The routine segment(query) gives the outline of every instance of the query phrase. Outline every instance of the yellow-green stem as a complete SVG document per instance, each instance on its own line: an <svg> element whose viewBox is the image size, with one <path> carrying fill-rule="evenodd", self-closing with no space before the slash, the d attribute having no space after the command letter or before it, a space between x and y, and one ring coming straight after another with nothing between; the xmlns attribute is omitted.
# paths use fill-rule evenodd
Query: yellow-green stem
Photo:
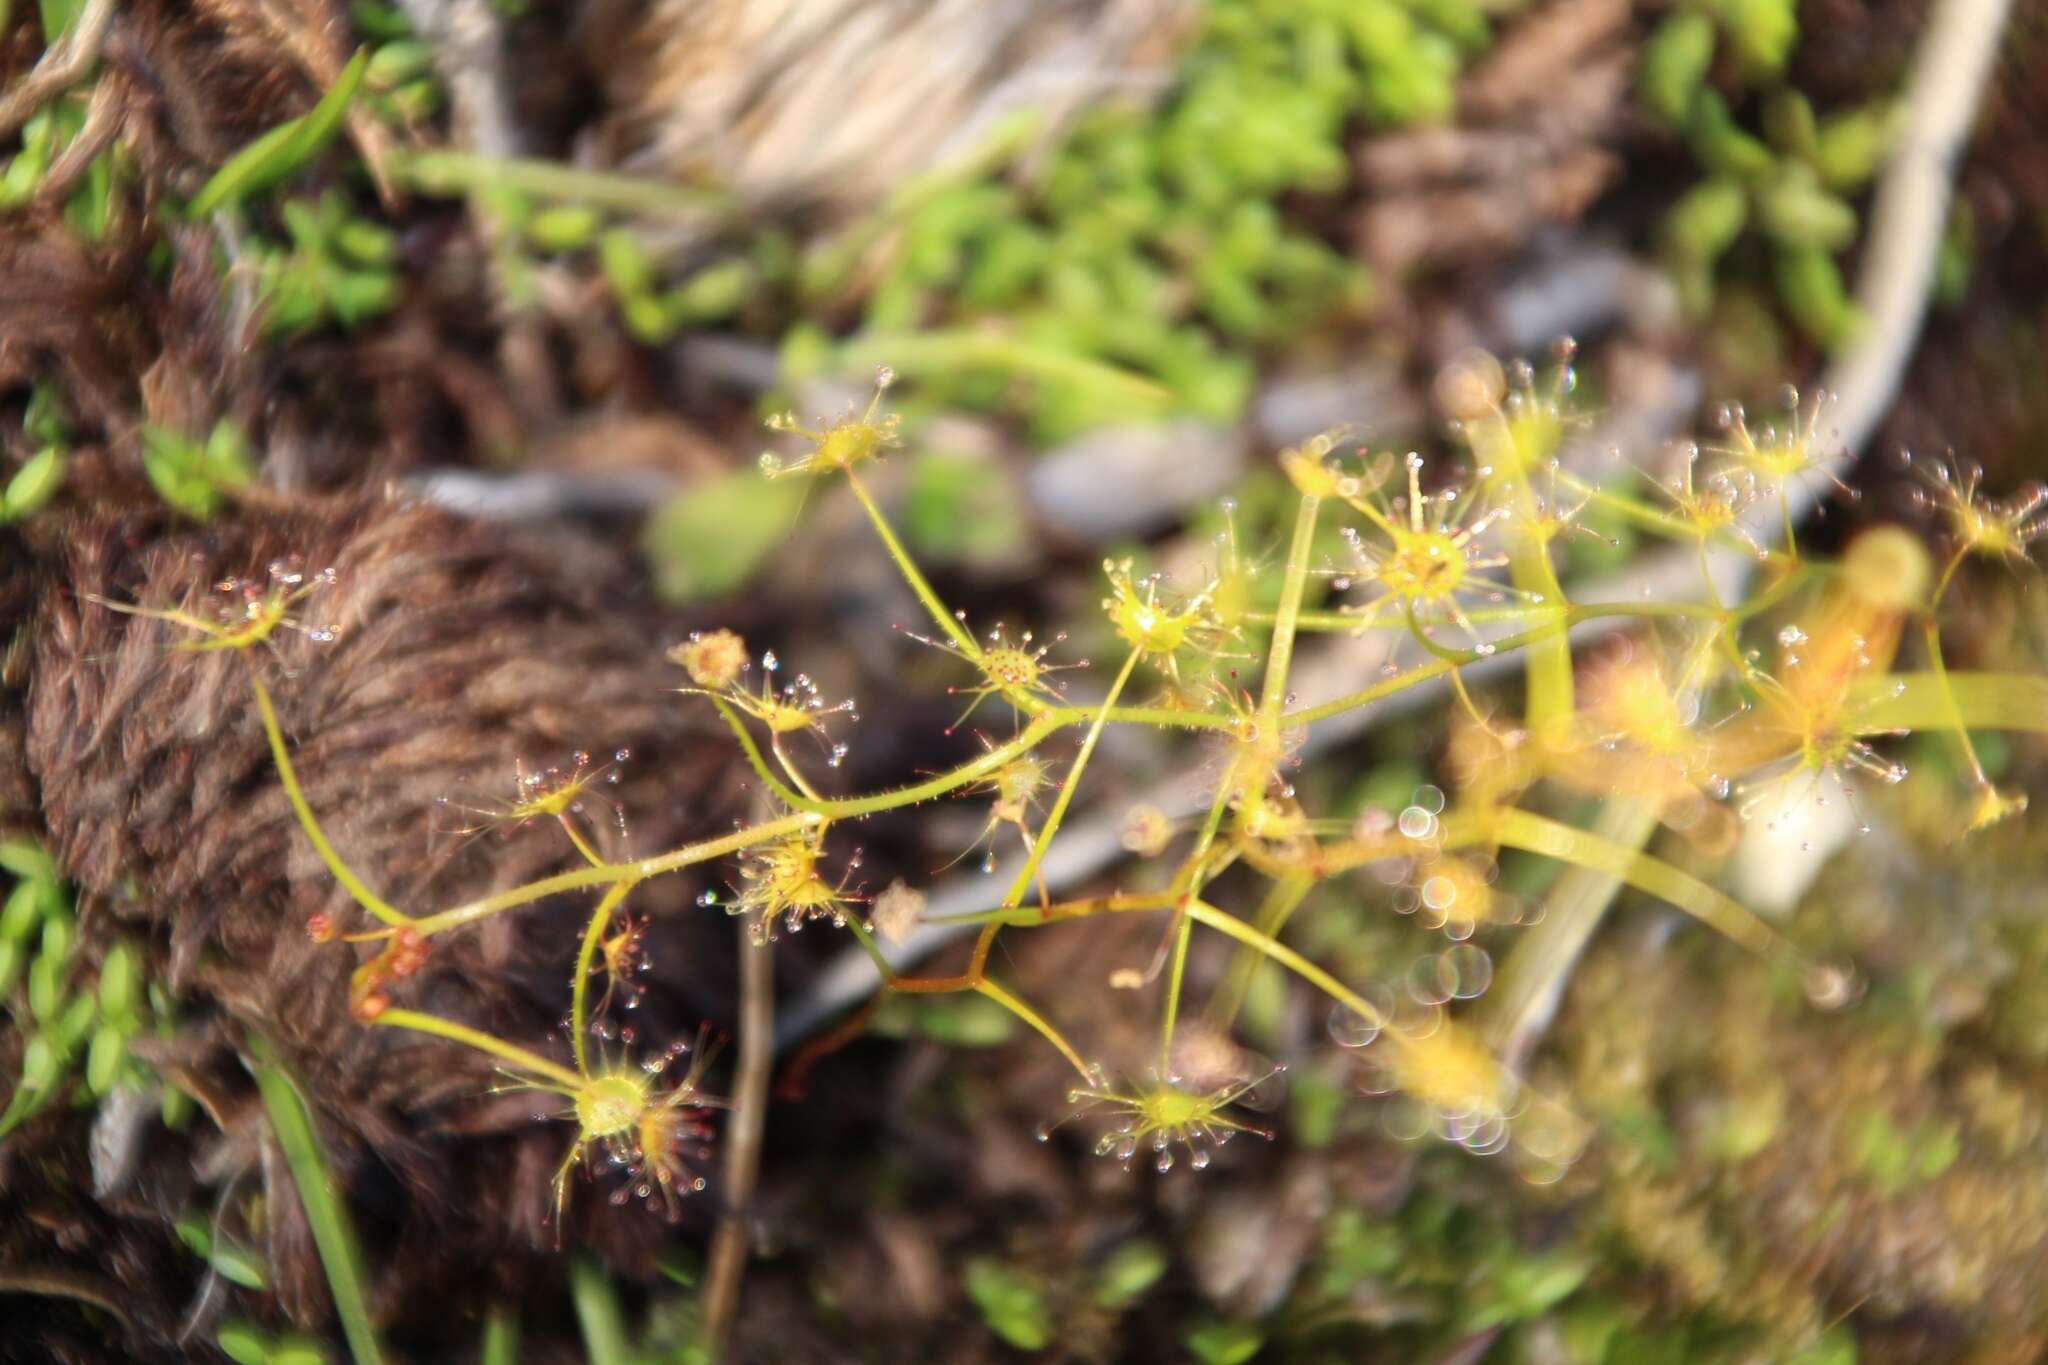
<svg viewBox="0 0 2048 1365"><path fill-rule="evenodd" d="M1273 881L1254 915L1253 924L1260 932L1277 941L1287 922L1315 884L1314 878L1297 874L1279 877ZM1222 984L1209 1004L1208 1017L1212 1027L1225 1031L1233 1026L1247 996L1258 962L1257 954L1249 947L1240 947Z"/></svg>
<svg viewBox="0 0 2048 1365"><path fill-rule="evenodd" d="M782 747L779 735L771 735L770 748L780 766L794 787L813 803L818 802L821 798L816 790L793 764Z"/></svg>
<svg viewBox="0 0 2048 1365"><path fill-rule="evenodd" d="M1200 895L1204 887L1207 861L1232 796L1231 786L1226 782L1220 783L1204 822L1174 882L1177 897L1167 933L1170 945L1170 975L1162 1009L1160 1072L1162 1077L1169 1075L1172 1040L1177 1028L1186 957L1191 937L1191 923L1185 916L1184 901Z"/></svg>
<svg viewBox="0 0 2048 1365"><path fill-rule="evenodd" d="M1003 906L1018 906L1036 877L1040 864L1070 805L1082 775L1107 724L1108 712L1129 681L1141 656L1135 649L1126 659L1079 748L1044 824L1034 839L1029 856L1005 895Z"/></svg>
<svg viewBox="0 0 2048 1365"><path fill-rule="evenodd" d="M1968 729L2048 733L2048 677L2023 674L1965 672L1939 675L1930 672L1887 675L1859 683L1852 694L1850 722L1858 733L1874 734L1891 731L1936 729L1958 720Z"/></svg>
<svg viewBox="0 0 2048 1365"><path fill-rule="evenodd" d="M1268 729L1276 728L1283 708L1296 632L1320 503L1319 497L1304 494L1301 499L1285 565L1285 575L1268 651L1260 709L1260 725Z"/></svg>
<svg viewBox="0 0 2048 1365"><path fill-rule="evenodd" d="M1181 898L1181 892L1171 891L1154 895L1115 895L1055 903L1047 907L1012 906L985 911L935 917L929 922L948 925L1027 924L1038 925L1082 919L1102 914L1154 911L1173 908Z"/></svg>
<svg viewBox="0 0 2048 1365"><path fill-rule="evenodd" d="M638 881L700 863L791 834L819 822L816 816L802 813L778 818L644 860L582 868L550 876L413 921L413 927L426 938L556 894L627 881Z"/></svg>
<svg viewBox="0 0 2048 1365"><path fill-rule="evenodd" d="M957 645L967 659L978 664L982 657L981 648L971 633L945 606L896 536L888 521L858 476L849 471L846 481L866 513L886 551L935 624Z"/></svg>
<svg viewBox="0 0 2048 1365"><path fill-rule="evenodd" d="M1573 663L1567 630L1557 629L1528 645L1526 713L1529 725L1540 735L1569 721L1574 705ZM1536 595L1560 614L1560 626L1565 625L1566 602L1549 557L1547 544L1532 533L1517 537L1521 547L1510 551L1509 575L1517 588Z"/></svg>
<svg viewBox="0 0 2048 1365"><path fill-rule="evenodd" d="M1097 1077L1076 1051L1051 1023L1029 1006L984 976L975 984L974 989L987 998L1001 1005L1033 1028L1049 1041L1089 1084L1096 1084Z"/></svg>
<svg viewBox="0 0 2048 1365"><path fill-rule="evenodd" d="M1978 786L1988 786L1989 782L1957 703L1947 670L1941 644L1939 622L1931 617L1925 623L1924 634L1932 675L1936 680L1938 689L1948 704L1948 724Z"/></svg>
<svg viewBox="0 0 2048 1365"><path fill-rule="evenodd" d="M305 797L299 782L268 689L252 671L250 679L275 766L299 823L332 875L368 913L387 925L396 928L413 924L414 920L378 896L344 861L327 838Z"/></svg>
<svg viewBox="0 0 2048 1365"><path fill-rule="evenodd" d="M1177 910L1174 918L1175 928L1162 1021L1158 1071L1163 1081L1172 1078L1172 1049L1193 922L1183 911Z"/></svg>
<svg viewBox="0 0 2048 1365"><path fill-rule="evenodd" d="M1376 1026L1391 1031L1391 1021L1365 998L1345 986L1329 973L1280 942L1205 902L1197 900L1189 903L1187 913L1193 919L1225 934L1291 971Z"/></svg>
<svg viewBox="0 0 2048 1365"><path fill-rule="evenodd" d="M389 163L399 179L428 195L504 191L645 215L720 216L731 210L734 200L724 192L687 188L662 180L594 171L555 161L529 158L500 158L442 149L392 150Z"/></svg>
<svg viewBox="0 0 2048 1365"><path fill-rule="evenodd" d="M1452 651L1439 646L1443 656L1356 692L1287 713L1282 719L1283 726L1307 725L1371 703L1447 673L1453 668L1480 661L1482 656L1470 651ZM1564 611L1560 623L1521 632L1494 642L1494 654L1504 654L1549 636L1562 637L1567 627L1580 621L1611 616L1719 616L1712 609L1692 604L1590 604ZM1809 576L1811 566L1800 565L1742 608L1725 613L1730 620L1746 619L1776 604Z"/></svg>
<svg viewBox="0 0 2048 1365"><path fill-rule="evenodd" d="M558 822L571 843L588 864L595 866L602 865L604 860L575 827L571 817L566 812L557 817Z"/></svg>
<svg viewBox="0 0 2048 1365"><path fill-rule="evenodd" d="M1614 877L1688 913L1743 946L1764 955L1797 958L1796 954L1777 932L1740 903L1671 865L1636 849L1623 847L1589 832L1525 811L1512 809L1501 811L1496 831L1502 844Z"/></svg>
<svg viewBox="0 0 2048 1365"><path fill-rule="evenodd" d="M599 900L590 918L580 945L572 984L571 1041L577 1070L586 1075L590 1074L587 1053L587 1037L590 1027L588 1008L589 979L598 949L612 916L637 884L627 880L610 887Z"/></svg>
<svg viewBox="0 0 2048 1365"><path fill-rule="evenodd" d="M495 1057L550 1083L548 1087L573 1095L583 1087L585 1076L488 1033L436 1016L401 1008L389 1008L372 1021L377 1026L402 1028L455 1042Z"/></svg>
<svg viewBox="0 0 2048 1365"><path fill-rule="evenodd" d="M1557 879L1544 899L1542 919L1517 940L1483 1006L1491 1043L1512 1065L1518 1064L1553 1007L1558 991L1623 883L1611 869L1573 866ZM1654 803L1617 795L1605 802L1593 830L1619 849L1640 853L1658 824Z"/></svg>

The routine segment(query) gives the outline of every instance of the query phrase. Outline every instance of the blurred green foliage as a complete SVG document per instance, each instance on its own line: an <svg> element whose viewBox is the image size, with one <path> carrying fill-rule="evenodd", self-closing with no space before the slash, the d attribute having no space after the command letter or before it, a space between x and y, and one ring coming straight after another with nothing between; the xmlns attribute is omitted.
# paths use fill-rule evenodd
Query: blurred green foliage
<svg viewBox="0 0 2048 1365"><path fill-rule="evenodd" d="M718 596L741 587L787 538L796 521L803 498L801 485L763 481L751 468L697 484L663 504L647 522L641 545L654 571L656 591L670 601L687 601Z"/></svg>
<svg viewBox="0 0 2048 1365"><path fill-rule="evenodd" d="M198 521L213 517L231 490L248 486L254 479L253 459L241 430L227 419L220 420L203 442L184 433L158 426L144 426L141 433L144 473L169 505Z"/></svg>
<svg viewBox="0 0 2048 1365"><path fill-rule="evenodd" d="M213 1220L195 1208L180 1216L174 1225L174 1230L182 1243L232 1285L263 1292L268 1286L264 1259L259 1253L243 1247L218 1234Z"/></svg>
<svg viewBox="0 0 2048 1365"><path fill-rule="evenodd" d="M53 497L62 480L71 434L55 386L45 381L34 386L24 412L23 433L35 451L0 487L0 524L20 521L41 508Z"/></svg>
<svg viewBox="0 0 2048 1365"><path fill-rule="evenodd" d="M326 1365L332 1359L317 1339L298 1333L271 1333L246 1320L231 1319L222 1323L216 1334L215 1341L222 1354L237 1365Z"/></svg>
<svg viewBox="0 0 2048 1365"><path fill-rule="evenodd" d="M1457 70L1490 40L1487 6L1468 0L1313 0L1212 0L1173 89L1155 109L1113 103L1089 110L1041 165L1014 160L927 194L895 223L883 265L868 291L862 323L873 333L986 321L1035 346L1099 360L1158 381L1178 410L1222 421L1234 420L1251 394L1256 349L1364 307L1371 293L1366 274L1293 211L1290 196L1335 195L1350 183L1347 131L1445 119L1452 113ZM1047 443L1132 414L1126 397L1080 375L1033 377L1026 414L1037 439ZM1005 373L968 365L947 376L923 376L935 403L1016 411L1021 395Z"/></svg>
<svg viewBox="0 0 2048 1365"><path fill-rule="evenodd" d="M1118 1309L1134 1301L1162 1277L1170 1266L1170 1256L1162 1244L1149 1239L1139 1238L1120 1244L1106 1259L1099 1272L1094 1297L1096 1305L1105 1309Z"/></svg>
<svg viewBox="0 0 2048 1365"><path fill-rule="evenodd" d="M1850 200L1876 175L1896 130L1897 106L1889 97L1818 116L1807 96L1786 82L1783 74L1799 37L1795 0L1701 0L1683 5L1660 23L1645 47L1637 77L1643 107L1682 136L1705 177L1670 208L1663 226L1662 254L1689 312L1702 316L1714 301L1715 269L1747 231L1767 249L1779 301L1804 335L1833 350L1849 342L1862 322L1847 292L1838 262L1860 233L1859 215ZM1754 107L1760 132L1738 118L1737 107Z"/></svg>
<svg viewBox="0 0 2048 1365"><path fill-rule="evenodd" d="M798 255L780 234L766 233L665 287L631 241L605 243L603 264L630 330L651 342L689 325L733 319L778 290L808 315L858 294L861 331L842 349L801 321L785 337L786 367L796 379L823 367L858 368L847 356L877 337L990 334L1001 341L956 348L919 370L922 402L1016 414L1046 443L1104 423L1171 410L1232 421L1250 398L1256 350L1362 309L1371 296L1366 272L1330 245L1294 200L1341 193L1351 180L1347 136L1357 128L1447 120L1460 67L1491 40L1488 0L1211 0L1168 94L1155 107L1112 102L1088 110L1049 152L1035 147L1037 122L1026 116L1001 124L964 163L902 186L876 214ZM1132 375L1152 383L1134 399Z"/></svg>
<svg viewBox="0 0 2048 1365"><path fill-rule="evenodd" d="M136 946L119 939L105 952L95 979L80 980L75 912L50 854L31 840L14 838L0 842L0 869L13 879L0 910L0 1005L26 1037L18 1076L0 1118L0 1138L57 1100L95 1103L122 1085L141 1083L140 1064L131 1055L131 1041L154 1021L167 1019L170 1002L145 977L142 957ZM166 1091L165 1122L182 1122L184 1096L173 1102Z"/></svg>
<svg viewBox="0 0 2048 1365"><path fill-rule="evenodd" d="M0 164L0 213L26 207L42 189L48 172L84 127L90 91L62 95L30 117L21 129L19 150ZM68 226L88 243L102 240L112 219L117 185L127 170L125 150L117 146L95 156L64 198L63 216Z"/></svg>
<svg viewBox="0 0 2048 1365"><path fill-rule="evenodd" d="M1021 1350L1034 1351L1046 1347L1053 1339L1054 1323L1038 1281L1021 1269L991 1257L978 1257L968 1262L964 1275L964 1287L990 1330L1007 1343Z"/></svg>
<svg viewBox="0 0 2048 1365"><path fill-rule="evenodd" d="M298 336L335 321L347 329L389 312L399 296L396 238L387 227L351 213L345 197L332 189L316 201L299 198L284 200L279 213L291 241L288 246L252 237L244 254L254 270L263 330L269 336Z"/></svg>
<svg viewBox="0 0 2048 1365"><path fill-rule="evenodd" d="M1263 1335L1254 1325L1236 1321L1213 1321L1197 1324L1185 1333L1183 1340L1191 1358L1203 1365L1242 1365L1257 1355L1266 1342Z"/></svg>
<svg viewBox="0 0 2048 1365"><path fill-rule="evenodd" d="M910 456L900 525L913 550L923 561L943 565L992 566L1015 561L1029 553L1032 532L1023 509L1023 496L999 461L926 449Z"/></svg>

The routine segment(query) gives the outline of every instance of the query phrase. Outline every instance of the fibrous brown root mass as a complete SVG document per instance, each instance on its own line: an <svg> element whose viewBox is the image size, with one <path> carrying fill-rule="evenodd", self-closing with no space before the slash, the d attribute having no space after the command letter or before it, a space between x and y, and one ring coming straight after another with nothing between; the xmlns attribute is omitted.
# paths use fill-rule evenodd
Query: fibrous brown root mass
<svg viewBox="0 0 2048 1365"><path fill-rule="evenodd" d="M264 738L247 675L253 666L273 692L309 801L345 858L390 901L420 914L566 867L575 856L558 827L492 828L476 814L513 797L516 765L569 767L577 750L618 767L592 789L589 824L607 857L656 852L721 823L737 805L729 758L668 691L679 681L633 602L624 560L558 528L524 533L464 522L432 508L383 499L266 509L261 517L186 529L152 518L73 523L4 596L28 645L0 747L7 793L32 795L40 832L77 888L83 958L95 962L116 934L147 945L154 976L177 996L178 1031L150 1055L158 1069L204 1097L211 1115L176 1139L151 1126L139 1150L94 1173L100 1201L47 1171L81 1150L92 1113L55 1106L12 1144L0 1180L0 1277L63 1267L121 1298L137 1336L113 1354L160 1348L189 1314L202 1267L183 1253L143 1255L154 1275L114 1288L108 1248L120 1241L171 1246L164 1226L181 1208L227 1206L261 1188L275 1294L300 1321L325 1315L326 1283L244 1067L253 1035L269 1040L302 1084L363 1227L379 1311L399 1336L424 1320L474 1343L453 1302L481 1313L479 1269L510 1293L556 1249L548 1184L570 1133L535 1116L560 1106L553 1096L494 1089L489 1063L449 1043L362 1025L348 1013L348 973L369 949L313 942L305 924L322 912L349 929L372 927L331 878L296 822ZM394 991L395 1002L462 1020L546 1051L556 1045L582 903L532 906L436 939L426 968ZM661 970L641 1026L653 1046L719 1013L733 952L723 917L685 914L696 885L674 877L642 888L634 908L655 918ZM273 650L193 652L186 632L91 600L212 611L222 580L263 581L278 561L336 576L297 608L332 641L281 630ZM638 1210L615 1210L599 1192L575 1199L564 1242L595 1245L617 1266L646 1268L660 1223Z"/></svg>

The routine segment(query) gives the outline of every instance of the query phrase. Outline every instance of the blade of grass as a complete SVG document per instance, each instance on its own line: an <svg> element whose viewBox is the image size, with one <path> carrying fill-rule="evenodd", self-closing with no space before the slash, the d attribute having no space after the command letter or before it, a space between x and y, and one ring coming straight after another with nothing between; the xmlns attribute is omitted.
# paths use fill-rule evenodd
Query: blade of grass
<svg viewBox="0 0 2048 1365"><path fill-rule="evenodd" d="M258 1036L251 1039L250 1048L256 1059L252 1069L273 1131L284 1154L324 1268L348 1345L356 1365L382 1365L384 1358L368 1313L360 1249L312 1123L312 1117L296 1081L276 1058L267 1041Z"/></svg>
<svg viewBox="0 0 2048 1365"><path fill-rule="evenodd" d="M196 219L238 202L288 176L316 155L339 129L349 103L362 82L367 69L369 49L358 49L337 79L312 110L267 131L239 150L212 176L188 205L188 216Z"/></svg>
<svg viewBox="0 0 2048 1365"><path fill-rule="evenodd" d="M486 1315L478 1365L518 1365L518 1319L512 1310L504 1307L495 1307Z"/></svg>
<svg viewBox="0 0 2048 1365"><path fill-rule="evenodd" d="M578 1257L572 1262L570 1271L572 1299L583 1339L588 1365L632 1365L633 1353L617 1298L601 1264L589 1257Z"/></svg>

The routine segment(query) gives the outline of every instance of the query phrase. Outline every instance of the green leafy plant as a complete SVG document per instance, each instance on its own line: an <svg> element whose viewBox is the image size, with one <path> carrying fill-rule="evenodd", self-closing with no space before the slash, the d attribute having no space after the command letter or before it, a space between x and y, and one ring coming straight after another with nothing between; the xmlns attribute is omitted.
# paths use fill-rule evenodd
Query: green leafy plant
<svg viewBox="0 0 2048 1365"><path fill-rule="evenodd" d="M344 198L332 190L316 201L294 198L284 202L279 213L291 240L289 248L253 237L244 254L254 270L263 328L269 336L296 336L315 330L331 321L350 329L389 312L398 300L400 285L394 266L397 249L394 234L380 224L352 215Z"/></svg>
<svg viewBox="0 0 2048 1365"><path fill-rule="evenodd" d="M1557 1180L1594 1136L1565 1097L1543 1093L1505 1063L1468 1006L1494 979L1491 954L1542 901L1581 895L1589 877L1675 907L1792 975L1823 1006L1852 998L1853 970L1808 953L1706 879L1706 850L1749 819L1781 820L1850 780L1889 786L1907 776L1888 743L1902 731L1927 730L1966 755L1973 825L2010 816L2024 797L1995 787L1974 755L1974 731L2048 731L2048 682L2036 675L1948 670L1940 632L1969 558L2023 567L2028 544L2048 533L2048 487L1995 499L1966 468L1920 467L1947 549L1940 562L1903 529L1879 526L1822 562L1791 533L1767 548L1747 523L1831 462L1820 407L1808 404L1764 425L1731 411L1724 435L1664 485L1565 472L1555 454L1574 417L1568 355L1542 375L1470 354L1440 384L1471 462L1454 468L1317 438L1278 457L1293 505L1284 547L1268 566L1226 537L1202 580L1182 588L1111 561L1096 633L1113 648L1090 699L1073 699L1053 647L1003 629L971 629L923 576L865 479L904 439L880 398L835 422L772 424L800 450L763 459L767 479L842 482L928 619L929 639L978 704L1012 711L1015 729L969 761L879 792L829 796L790 743L808 735L835 767L851 707L725 630L695 634L672 650L690 700L722 720L768 802L759 818L647 856L611 857L582 800L599 775L582 766L527 775L497 819L558 826L575 867L458 904L414 913L385 899L330 838L302 790L257 651L324 580L294 574L264 593L241 587L219 608L102 604L177 629L185 649L241 652L274 765L306 838L360 913L307 924L316 942L372 946L352 975L351 1003L364 1026L420 1032L491 1056L516 1083L556 1097L569 1134L555 1184L558 1210L581 1167L668 1213L696 1189L721 1100L705 1090L705 1050L684 1047L643 1062L591 1042L635 972L640 938L625 905L646 881L731 859L730 891L706 890L699 905L734 916L759 951L812 924L844 931L871 954L882 989L903 997L977 996L1044 1040L1075 1072L1068 1116L1096 1128L1095 1150L1125 1165L1202 1169L1233 1136L1262 1131L1243 1103L1271 1077L1231 1041L1261 963L1325 1000L1334 1058L1416 1132L1504 1159L1531 1181ZM864 817L948 798L989 801L986 834L1018 835L996 909L953 918L976 932L959 970L921 977L897 970L882 949L926 912L915 890L893 887L869 903L838 856L841 832ZM595 898L571 964L567 1053L403 1004L408 982L445 937L551 898ZM1116 914L1157 920L1156 1049L1100 1061L1061 1024L1063 997L1036 1005L998 978L998 938ZM1134 811L1124 845L1153 869L1132 888L1057 898L1041 874L1110 727L1139 727L1211 746L1204 811L1190 823ZM1354 814L1317 810L1296 770L1303 733L1319 723L1428 684L1445 687L1450 742L1437 780ZM1741 554L1756 568L1745 595L1729 600L1710 573L1679 600L1580 600L1559 579L1560 546L1594 505L1690 555ZM1575 1293L1588 1268L1577 1256L1504 1244L1486 1294L1465 1296L1459 1320L1476 1330L1545 1313ZM1356 900L1360 868L1382 873L1373 914L1410 924L1377 959L1324 961L1295 917L1322 885ZM1306 636L1367 632L1406 642L1406 661L1324 701L1292 697L1297 648ZM990 1259L969 1270L969 1291L994 1330L1020 1346L1051 1339L1040 1292L1015 1268ZM1195 933L1214 935L1238 955L1200 1012L1182 1014ZM1523 665L1519 715L1507 690L1477 694L1466 675L1503 659ZM1596 620L1632 626L1628 651L1579 651L1569 632ZM1257 1331L1204 1327L1188 1348L1231 1359ZM1101 1281L1112 1299L1155 1272L1142 1256ZM1372 1274L1385 1250L1354 1234L1345 1273ZM1344 777L1367 791L1414 780L1406 767ZM1567 868L1554 882L1502 874L1504 859ZM1912 1170L1943 1160L1938 1134L1912 1143ZM1322 562L1325 520L1337 523L1342 565ZM1867 1158L1881 1177L1900 1164L1873 1138ZM1236 681L1256 661L1256 689Z"/></svg>
<svg viewBox="0 0 2048 1365"><path fill-rule="evenodd" d="M215 1341L223 1354L237 1365L328 1365L332 1358L316 1339L297 1333L271 1333L252 1323L242 1320L231 1320L222 1324L215 1336Z"/></svg>
<svg viewBox="0 0 2048 1365"><path fill-rule="evenodd" d="M998 151L969 173L935 179L805 261L809 289L836 290L855 263L879 256L884 265L867 289L863 326L877 339L969 323L1052 354L1092 360L1156 382L1162 393L1147 404L1229 422L1249 398L1256 348L1362 308L1371 295L1367 275L1285 211L1286 195L1336 195L1350 183L1345 132L1355 121L1384 127L1448 119L1459 66L1489 43L1491 5L1389 1L1279 5L1213 0L1204 9L1202 33L1179 63L1175 84L1156 110L1112 104L1089 111L1037 170ZM1092 369L1063 375L1042 370L1030 375L1029 401L1020 408L1042 441L1134 415L1130 396ZM920 371L892 351L888 363L925 380L932 400L949 406L1016 407L1012 372L959 356L944 372Z"/></svg>
<svg viewBox="0 0 2048 1365"><path fill-rule="evenodd" d="M34 387L24 413L22 434L39 447L12 475L0 490L0 523L16 522L24 519L45 505L55 494L61 484L69 450L70 430L53 385L41 382Z"/></svg>
<svg viewBox="0 0 2048 1365"><path fill-rule="evenodd" d="M968 1262L963 1275L966 1291L991 1331L1017 1349L1033 1351L1046 1347L1053 1339L1055 1326L1038 1284L1024 1272L993 1258L983 1257Z"/></svg>
<svg viewBox="0 0 2048 1365"><path fill-rule="evenodd" d="M55 100L28 118L21 131L21 149L0 165L0 212L26 207L43 188L48 172L85 126L87 101L79 95L66 95ZM125 152L113 148L95 155L74 187L65 195L63 212L66 223L86 241L98 241L105 235L114 211L114 190L128 171Z"/></svg>
<svg viewBox="0 0 2048 1365"><path fill-rule="evenodd" d="M47 851L25 838L0 842L0 866L15 879L0 910L0 1008L8 1009L25 1038L20 1073L0 1117L1 1138L54 1102L74 1098L86 1103L103 1099L122 1086L142 1087L148 1078L130 1048L138 1036L168 1022L169 1003L160 990L145 979L142 956L132 944L118 938L104 954L96 975L80 981L75 917L68 894ZM166 1122L181 1122L183 1105L166 1099Z"/></svg>
<svg viewBox="0 0 2048 1365"><path fill-rule="evenodd" d="M230 492L247 486L254 476L246 439L235 424L223 418L203 442L164 427L146 426L141 430L143 471L166 502L192 518L203 521L214 515Z"/></svg>
<svg viewBox="0 0 2048 1365"><path fill-rule="evenodd" d="M1459 67L1490 42L1492 17L1508 6L1465 0L1322 0L1295 6L1207 0L1200 30L1156 110L1111 103L1090 111L1045 155L1033 150L1041 127L1025 114L1000 122L969 156L901 185L877 211L830 238L800 246L781 228L742 229L731 196L530 159L489 159L435 149L394 156L393 173L420 192L473 197L500 226L500 263L516 294L526 256L593 250L629 332L648 343L720 321L781 329L786 382L883 363L919 379L930 402L1017 412L1047 441L1106 422L1178 411L1233 421L1249 398L1256 352L1309 326L1359 313L1371 297L1367 275L1287 209L1290 195L1336 195L1350 184L1346 129L1448 119ZM636 230L650 223L687 225L697 245L678 268L653 260ZM844 339L790 318L794 302L805 316L858 306L860 329Z"/></svg>
<svg viewBox="0 0 2048 1365"><path fill-rule="evenodd" d="M1839 347L1852 337L1860 322L1836 262L1858 237L1860 217L1851 201L1877 174L1897 125L1895 102L1884 98L1819 116L1806 96L1781 79L1799 32L1792 0L1714 0L1682 6L1662 21L1646 45L1638 77L1643 106L1684 138L1706 178L1674 203L1663 224L1663 255L1688 309L1700 314L1712 303L1715 268L1747 230L1766 244L1779 300L1803 332L1824 346ZM1761 115L1762 137L1743 126L1730 102L1753 90ZM1718 51L1730 73L1725 86L1709 81Z"/></svg>

